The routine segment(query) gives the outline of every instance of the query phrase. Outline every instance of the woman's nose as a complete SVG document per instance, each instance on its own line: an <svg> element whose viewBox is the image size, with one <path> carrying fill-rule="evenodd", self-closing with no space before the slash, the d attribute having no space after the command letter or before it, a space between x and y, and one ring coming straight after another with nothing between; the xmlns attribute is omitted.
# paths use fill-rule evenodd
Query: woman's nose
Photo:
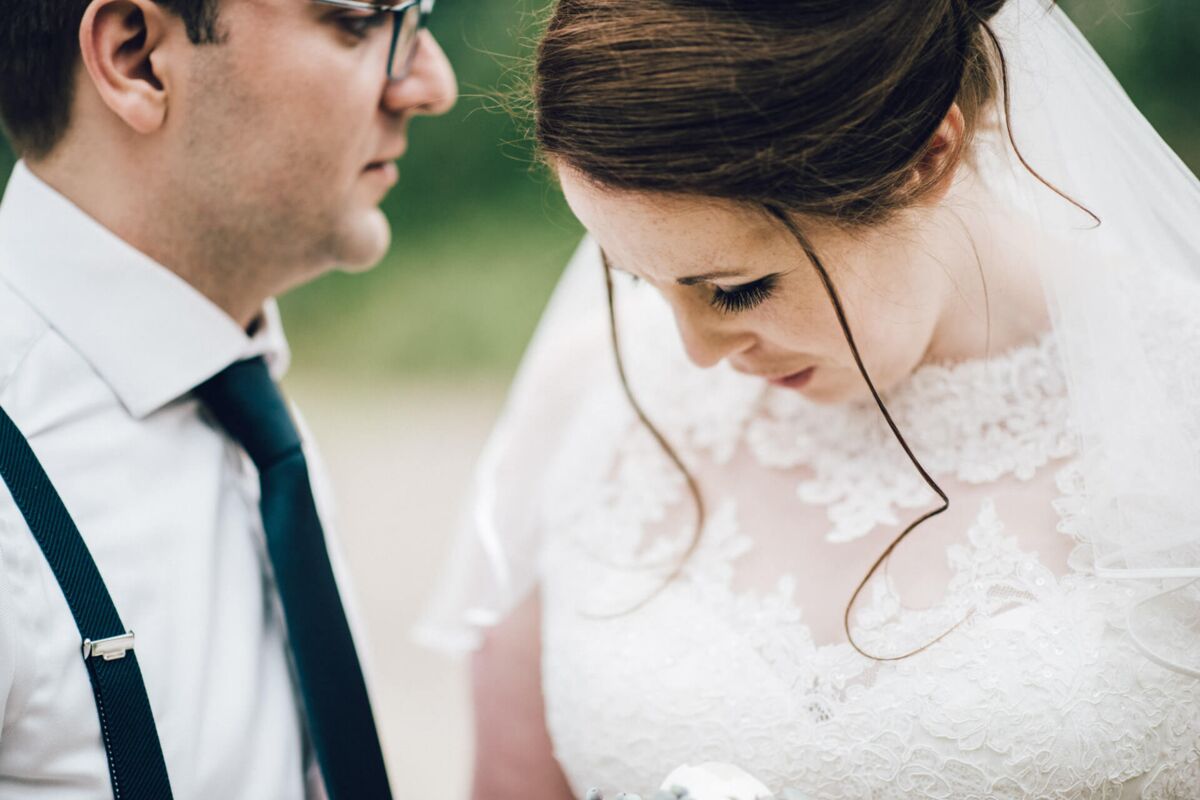
<svg viewBox="0 0 1200 800"><path fill-rule="evenodd" d="M458 91L455 73L443 50L429 31L422 30L409 74L402 79L388 81L384 91L383 104L387 111L397 114L420 115L439 115L448 112L457 101Z"/></svg>
<svg viewBox="0 0 1200 800"><path fill-rule="evenodd" d="M720 317L709 309L694 309L686 302L672 304L677 327L689 359L697 366L704 369L714 367L724 359L752 348L755 343L755 337L751 332L741 329L731 320Z"/></svg>

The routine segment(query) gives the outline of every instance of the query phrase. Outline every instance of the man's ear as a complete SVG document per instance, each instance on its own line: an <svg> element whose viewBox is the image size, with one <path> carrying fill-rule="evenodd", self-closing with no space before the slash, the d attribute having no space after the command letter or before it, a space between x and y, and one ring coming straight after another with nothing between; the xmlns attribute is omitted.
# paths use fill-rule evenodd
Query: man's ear
<svg viewBox="0 0 1200 800"><path fill-rule="evenodd" d="M160 129L166 119L168 100L163 70L169 60L162 46L170 29L168 12L152 0L93 0L86 9L80 28L80 47L84 67L102 101L133 130L141 134L150 134Z"/></svg>
<svg viewBox="0 0 1200 800"><path fill-rule="evenodd" d="M956 102L951 107L931 139L924 154L914 170L908 184L913 191L923 189L920 202L934 204L943 200L952 185L962 153L962 148L965 131L965 117Z"/></svg>

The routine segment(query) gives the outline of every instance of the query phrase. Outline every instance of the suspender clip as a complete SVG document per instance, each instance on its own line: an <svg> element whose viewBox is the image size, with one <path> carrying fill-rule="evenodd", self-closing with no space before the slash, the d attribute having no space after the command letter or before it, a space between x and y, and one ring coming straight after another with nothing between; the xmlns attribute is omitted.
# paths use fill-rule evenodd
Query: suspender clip
<svg viewBox="0 0 1200 800"><path fill-rule="evenodd" d="M101 657L106 661L110 661L124 658L127 652L134 648L135 634L131 631L126 634L95 641L89 639L85 639L82 647L84 660L94 657Z"/></svg>

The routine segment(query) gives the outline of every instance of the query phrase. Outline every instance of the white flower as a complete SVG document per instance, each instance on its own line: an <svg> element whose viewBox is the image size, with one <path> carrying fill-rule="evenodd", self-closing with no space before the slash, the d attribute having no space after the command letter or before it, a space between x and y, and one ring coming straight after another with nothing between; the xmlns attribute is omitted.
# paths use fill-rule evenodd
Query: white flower
<svg viewBox="0 0 1200 800"><path fill-rule="evenodd" d="M687 788L687 800L769 800L772 796L770 790L755 778L735 766L722 763L711 762L696 766L684 765L673 771L664 782L661 788L668 791L675 787Z"/></svg>

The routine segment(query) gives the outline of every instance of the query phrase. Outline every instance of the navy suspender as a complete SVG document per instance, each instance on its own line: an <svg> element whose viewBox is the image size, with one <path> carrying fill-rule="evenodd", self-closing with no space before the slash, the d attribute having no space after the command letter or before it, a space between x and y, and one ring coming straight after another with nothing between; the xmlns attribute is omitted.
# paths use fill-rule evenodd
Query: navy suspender
<svg viewBox="0 0 1200 800"><path fill-rule="evenodd" d="M97 567L67 509L29 445L9 416L0 408L0 477L6 484L44 554L66 598L81 637L83 657L90 676L115 798L119 800L169 800L172 794L157 732L134 649L134 634L124 627Z"/></svg>

